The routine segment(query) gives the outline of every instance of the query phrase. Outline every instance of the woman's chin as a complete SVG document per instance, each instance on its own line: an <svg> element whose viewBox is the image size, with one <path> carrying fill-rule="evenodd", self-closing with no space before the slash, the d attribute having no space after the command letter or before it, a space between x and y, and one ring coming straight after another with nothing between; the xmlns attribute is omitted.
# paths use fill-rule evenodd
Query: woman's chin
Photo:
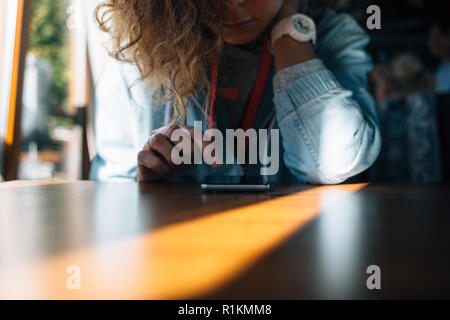
<svg viewBox="0 0 450 320"><path fill-rule="evenodd" d="M241 34L239 35L227 36L226 35L224 39L225 43L233 45L245 45L251 43L256 40L260 37L260 34L256 34L248 35Z"/></svg>

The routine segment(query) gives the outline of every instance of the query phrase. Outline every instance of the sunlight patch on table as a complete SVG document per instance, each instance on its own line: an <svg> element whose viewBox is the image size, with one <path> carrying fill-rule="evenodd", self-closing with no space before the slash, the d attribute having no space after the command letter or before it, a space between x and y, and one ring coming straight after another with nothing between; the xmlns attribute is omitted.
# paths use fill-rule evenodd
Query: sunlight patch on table
<svg viewBox="0 0 450 320"><path fill-rule="evenodd" d="M359 185L331 186L318 187L291 195L165 227L111 244L88 249L73 250L51 258L19 268L0 269L0 298L83 299L173 299L193 298L213 292L244 272L265 255L277 247L315 218L324 209L323 205L330 206L366 186L364 183ZM67 268L72 265L79 266L81 271L81 290L71 290L67 289ZM328 196L335 191L334 201L321 201L324 196Z"/></svg>

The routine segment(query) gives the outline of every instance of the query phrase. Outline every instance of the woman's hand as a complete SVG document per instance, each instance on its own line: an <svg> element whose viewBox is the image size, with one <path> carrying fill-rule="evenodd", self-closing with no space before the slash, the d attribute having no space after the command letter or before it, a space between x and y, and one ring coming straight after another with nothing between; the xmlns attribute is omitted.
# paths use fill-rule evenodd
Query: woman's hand
<svg viewBox="0 0 450 320"><path fill-rule="evenodd" d="M194 166L190 164L175 165L172 160L172 152L176 145L176 143L180 143L182 140L173 142L171 139L174 132L179 129L189 132L191 139L191 163L193 163L194 152L195 148L199 148L197 144L201 143L202 155L204 149L210 143L204 142L194 143L194 128L192 127L172 124L161 128L152 132L148 141L141 152L138 155L138 172L136 178L137 182L152 182L168 180L179 176L192 168ZM214 168L219 168L221 165L213 165Z"/></svg>

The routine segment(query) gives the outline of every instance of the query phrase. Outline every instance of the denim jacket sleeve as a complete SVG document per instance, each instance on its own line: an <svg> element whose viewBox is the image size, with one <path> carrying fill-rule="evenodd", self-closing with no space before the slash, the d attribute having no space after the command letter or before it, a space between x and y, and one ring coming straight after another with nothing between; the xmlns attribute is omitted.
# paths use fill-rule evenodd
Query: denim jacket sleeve
<svg viewBox="0 0 450 320"><path fill-rule="evenodd" d="M381 140L374 100L366 89L368 72L372 69L371 57L363 50L370 40L355 20L346 14L329 13L318 26L318 44L315 49L317 54L322 60L317 59L284 69L274 77L274 101L278 122L283 139L284 161L289 170L301 181L316 184L338 184L364 171L374 163L381 149Z"/></svg>

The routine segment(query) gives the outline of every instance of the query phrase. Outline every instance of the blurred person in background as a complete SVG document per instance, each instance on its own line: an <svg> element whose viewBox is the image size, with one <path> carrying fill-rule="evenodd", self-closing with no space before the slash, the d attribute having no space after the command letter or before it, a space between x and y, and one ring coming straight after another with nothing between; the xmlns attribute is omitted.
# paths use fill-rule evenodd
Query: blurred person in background
<svg viewBox="0 0 450 320"><path fill-rule="evenodd" d="M436 73L436 91L441 94L450 94L450 20L448 16L448 8L442 12L441 15L437 17L432 26L429 37L429 47L433 56L440 60L441 63ZM447 7L450 7L448 4Z"/></svg>
<svg viewBox="0 0 450 320"><path fill-rule="evenodd" d="M437 182L441 180L441 163L436 113L436 101L433 77L424 67L420 59L411 54L405 53L393 58L388 65L378 65L374 70L371 76L375 84L375 94L378 104L377 109L380 121L383 145L380 156L375 165L369 170L370 180L388 182Z"/></svg>

